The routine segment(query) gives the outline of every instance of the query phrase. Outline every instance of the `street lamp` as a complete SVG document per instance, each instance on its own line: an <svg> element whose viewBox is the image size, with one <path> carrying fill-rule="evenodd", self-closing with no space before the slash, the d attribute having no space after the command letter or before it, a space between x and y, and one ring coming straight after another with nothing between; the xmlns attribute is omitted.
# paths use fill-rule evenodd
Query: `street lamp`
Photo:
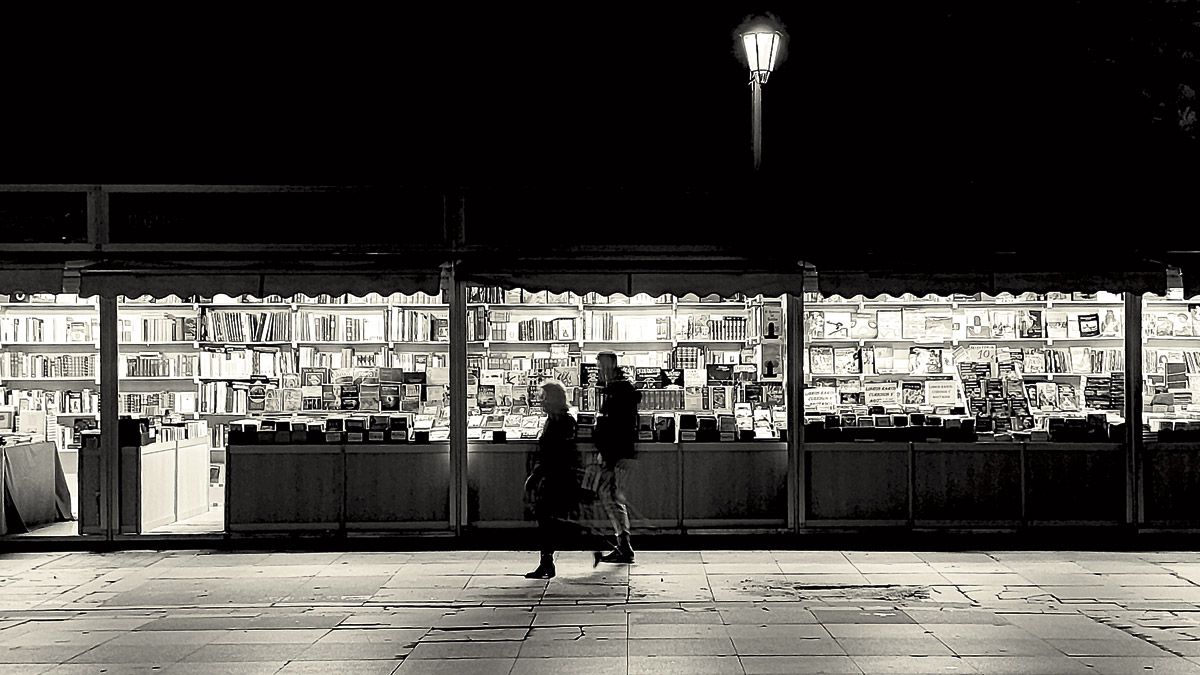
<svg viewBox="0 0 1200 675"><path fill-rule="evenodd" d="M754 161L754 167L757 171L761 166L762 143L762 88L777 65L777 60L785 39L781 32L764 23L760 23L740 35L750 71L750 85L752 92L752 105L753 109L752 130Z"/></svg>

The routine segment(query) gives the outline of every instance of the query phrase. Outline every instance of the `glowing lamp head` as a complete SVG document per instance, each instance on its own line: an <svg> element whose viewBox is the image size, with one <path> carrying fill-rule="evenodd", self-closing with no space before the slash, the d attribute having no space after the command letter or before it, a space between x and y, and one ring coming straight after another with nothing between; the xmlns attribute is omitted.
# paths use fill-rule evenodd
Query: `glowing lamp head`
<svg viewBox="0 0 1200 675"><path fill-rule="evenodd" d="M780 32L766 28L755 28L741 35L742 40L752 78L757 79L759 83L766 83L771 73L775 69L780 48L784 37Z"/></svg>

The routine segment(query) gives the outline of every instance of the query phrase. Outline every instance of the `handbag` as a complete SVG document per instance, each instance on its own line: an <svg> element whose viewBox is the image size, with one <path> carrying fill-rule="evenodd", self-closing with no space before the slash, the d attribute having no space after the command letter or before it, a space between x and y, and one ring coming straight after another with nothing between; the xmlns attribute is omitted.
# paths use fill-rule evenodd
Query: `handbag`
<svg viewBox="0 0 1200 675"><path fill-rule="evenodd" d="M601 476L603 469L602 463L598 455L595 455L590 462L581 468L580 478L579 499L581 503L589 503L595 501L598 497L600 490Z"/></svg>

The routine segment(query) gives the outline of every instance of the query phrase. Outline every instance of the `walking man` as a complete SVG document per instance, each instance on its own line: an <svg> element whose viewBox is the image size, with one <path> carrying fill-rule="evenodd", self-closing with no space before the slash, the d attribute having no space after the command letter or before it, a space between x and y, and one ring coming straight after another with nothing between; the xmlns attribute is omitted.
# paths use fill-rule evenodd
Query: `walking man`
<svg viewBox="0 0 1200 675"><path fill-rule="evenodd" d="M613 351L600 352L597 358L600 384L602 388L600 412L594 433L594 442L602 460L599 497L608 514L617 538L617 547L607 554L595 553L595 562L630 564L634 561L634 552L630 543L630 527L625 492L626 479L636 457L638 410L641 394L626 377L617 364L617 356Z"/></svg>

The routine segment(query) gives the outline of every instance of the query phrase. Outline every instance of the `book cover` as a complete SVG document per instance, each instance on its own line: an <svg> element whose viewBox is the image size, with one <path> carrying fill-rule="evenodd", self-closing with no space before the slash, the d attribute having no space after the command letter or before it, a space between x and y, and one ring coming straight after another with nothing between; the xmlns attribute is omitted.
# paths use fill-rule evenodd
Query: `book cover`
<svg viewBox="0 0 1200 675"><path fill-rule="evenodd" d="M706 368L708 375L708 385L731 385L734 383L733 364L708 364Z"/></svg>
<svg viewBox="0 0 1200 675"><path fill-rule="evenodd" d="M1039 339L1044 337L1042 321L1042 310L1032 309L1019 310L1016 314L1017 334L1018 338L1031 339Z"/></svg>
<svg viewBox="0 0 1200 675"><path fill-rule="evenodd" d="M992 336L992 329L990 313L987 309L971 308L965 309L965 334L967 339L990 339Z"/></svg>
<svg viewBox="0 0 1200 675"><path fill-rule="evenodd" d="M851 320L851 313L842 311L827 311L824 313L825 321L825 326L824 333L826 339L848 339Z"/></svg>
<svg viewBox="0 0 1200 675"><path fill-rule="evenodd" d="M926 337L933 339L952 339L954 332L953 316L951 311L947 310L934 309L925 312L925 331Z"/></svg>
<svg viewBox="0 0 1200 675"><path fill-rule="evenodd" d="M878 336L878 331L875 312L855 312L851 314L851 320L849 332L849 337L855 339L874 339Z"/></svg>
<svg viewBox="0 0 1200 675"><path fill-rule="evenodd" d="M774 304L766 304L762 306L762 328L763 332L762 337L765 340L777 340L781 338L784 331L782 307Z"/></svg>
<svg viewBox="0 0 1200 675"><path fill-rule="evenodd" d="M490 384L480 384L477 391L477 405L482 413L488 413L494 410L497 404L496 393L496 385Z"/></svg>
<svg viewBox="0 0 1200 675"><path fill-rule="evenodd" d="M359 390L359 409L364 410L381 410L381 385L377 384L361 384Z"/></svg>
<svg viewBox="0 0 1200 675"><path fill-rule="evenodd" d="M814 346L810 348L810 368L812 373L817 374L834 374L834 354L833 347L829 346Z"/></svg>
<svg viewBox="0 0 1200 675"><path fill-rule="evenodd" d="M820 311L806 311L803 318L805 334L807 339L821 339L825 337L825 321L824 312Z"/></svg>
<svg viewBox="0 0 1200 675"><path fill-rule="evenodd" d="M632 373L628 373L632 376L632 383L636 389L658 389L663 387L662 382L660 379L660 368L654 367L637 366L632 369Z"/></svg>
<svg viewBox="0 0 1200 675"><path fill-rule="evenodd" d="M912 340L923 339L927 337L926 332L926 320L924 310L905 308L902 311L902 330L904 339Z"/></svg>
<svg viewBox="0 0 1200 675"><path fill-rule="evenodd" d="M915 374L938 374L943 372L942 353L943 349L914 347L910 349L910 373Z"/></svg>
<svg viewBox="0 0 1200 675"><path fill-rule="evenodd" d="M264 412L282 412L282 403L279 389L271 388L265 389L264 408Z"/></svg>
<svg viewBox="0 0 1200 675"><path fill-rule="evenodd" d="M1100 335L1106 337L1120 337L1123 333L1123 322L1120 317L1121 311L1110 308L1105 310L1104 316L1100 325Z"/></svg>
<svg viewBox="0 0 1200 675"><path fill-rule="evenodd" d="M281 404L283 412L299 412L302 408L303 397L299 388L285 388L280 390L282 397Z"/></svg>
<svg viewBox="0 0 1200 675"><path fill-rule="evenodd" d="M1012 339L1015 335L1015 312L1006 310L991 311L992 323L992 337L995 339Z"/></svg>
<svg viewBox="0 0 1200 675"><path fill-rule="evenodd" d="M1058 410L1058 384L1053 382L1041 382L1036 383L1037 395L1037 407L1043 411L1052 410Z"/></svg>
<svg viewBox="0 0 1200 675"><path fill-rule="evenodd" d="M1096 337L1100 336L1100 322L1098 314L1094 313L1081 314L1077 317L1080 337ZM1185 325L1190 326L1190 319Z"/></svg>
<svg viewBox="0 0 1200 675"><path fill-rule="evenodd" d="M903 320L902 311L898 309L881 310L876 311L877 338L883 340L898 340L903 339Z"/></svg>
<svg viewBox="0 0 1200 675"><path fill-rule="evenodd" d="M1049 310L1045 312L1045 319L1046 337L1051 338L1068 338L1068 321L1066 312L1059 310Z"/></svg>
<svg viewBox="0 0 1200 675"><path fill-rule="evenodd" d="M861 355L859 349L855 347L839 347L834 350L835 374L860 374L862 371Z"/></svg>
<svg viewBox="0 0 1200 675"><path fill-rule="evenodd" d="M782 344L777 342L759 344L759 363L761 367L761 378L765 380L777 380L782 378L783 365L782 362Z"/></svg>
<svg viewBox="0 0 1200 675"><path fill-rule="evenodd" d="M401 386L397 384L381 384L379 387L379 398L381 411L399 411L401 396L400 394Z"/></svg>
<svg viewBox="0 0 1200 675"><path fill-rule="evenodd" d="M280 387L285 389L292 388L299 388L301 385L300 375L293 373L285 373L280 376Z"/></svg>
<svg viewBox="0 0 1200 675"><path fill-rule="evenodd" d="M1072 384L1060 383L1057 388L1057 400L1059 409L1065 411L1079 411L1078 395L1075 388Z"/></svg>
<svg viewBox="0 0 1200 675"><path fill-rule="evenodd" d="M255 382L250 384L247 393L247 412L261 412L265 411L265 407L267 384L260 382Z"/></svg>
<svg viewBox="0 0 1200 675"><path fill-rule="evenodd" d="M874 373L884 374L888 374L896 372L894 364L894 347L886 345L875 345L872 350L873 354L874 368Z"/></svg>
<svg viewBox="0 0 1200 675"><path fill-rule="evenodd" d="M906 381L901 383L902 405L925 405L925 385L921 382Z"/></svg>
<svg viewBox="0 0 1200 675"><path fill-rule="evenodd" d="M865 374L876 374L875 351L873 347L861 347L862 372Z"/></svg>

